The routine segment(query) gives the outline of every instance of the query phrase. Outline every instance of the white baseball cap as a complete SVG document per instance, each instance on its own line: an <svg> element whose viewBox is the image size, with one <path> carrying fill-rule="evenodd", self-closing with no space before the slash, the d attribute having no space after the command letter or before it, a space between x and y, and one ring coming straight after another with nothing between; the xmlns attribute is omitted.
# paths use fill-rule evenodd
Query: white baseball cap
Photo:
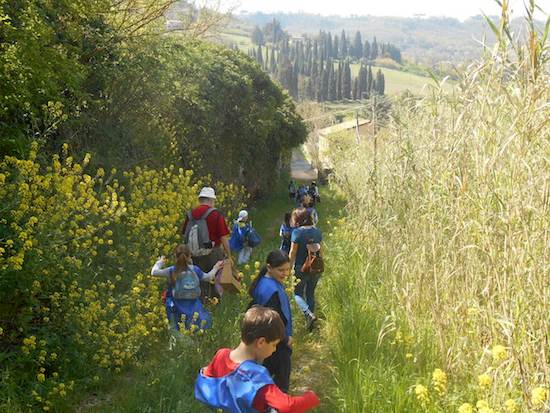
<svg viewBox="0 0 550 413"><path fill-rule="evenodd" d="M248 218L248 212L245 210L241 210L239 213L237 220L238 221L240 222Z"/></svg>
<svg viewBox="0 0 550 413"><path fill-rule="evenodd" d="M201 198L205 198L216 199L216 197L214 189L211 187L203 187L200 192L198 197Z"/></svg>

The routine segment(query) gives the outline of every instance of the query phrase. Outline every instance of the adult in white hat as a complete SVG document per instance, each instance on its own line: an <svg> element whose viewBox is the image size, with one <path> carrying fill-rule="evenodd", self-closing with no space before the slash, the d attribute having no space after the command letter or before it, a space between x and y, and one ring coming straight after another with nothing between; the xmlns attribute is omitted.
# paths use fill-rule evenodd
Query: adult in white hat
<svg viewBox="0 0 550 413"><path fill-rule="evenodd" d="M215 203L216 197L215 190L211 187L203 187L199 194L199 205L187 213L187 215L182 227L181 231L184 237L184 242L190 246L193 262L196 265L205 272L209 272L213 268L216 263L224 258L224 254L231 259L231 251L229 243L229 236L230 232L222 213L215 208ZM210 284L204 286L208 296L213 294Z"/></svg>

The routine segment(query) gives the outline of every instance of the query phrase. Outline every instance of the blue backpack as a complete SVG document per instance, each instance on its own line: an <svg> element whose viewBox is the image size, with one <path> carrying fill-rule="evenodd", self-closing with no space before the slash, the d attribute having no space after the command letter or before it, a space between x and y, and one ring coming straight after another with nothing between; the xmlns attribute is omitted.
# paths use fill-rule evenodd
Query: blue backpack
<svg viewBox="0 0 550 413"><path fill-rule="evenodd" d="M247 242L249 247L254 248L258 246L261 242L261 237L253 227L251 227L249 232L247 236Z"/></svg>
<svg viewBox="0 0 550 413"><path fill-rule="evenodd" d="M193 269L188 267L181 272L177 275L175 284L172 287L172 295L174 299L179 299L194 300L199 298L201 294L200 284L200 280L198 276Z"/></svg>

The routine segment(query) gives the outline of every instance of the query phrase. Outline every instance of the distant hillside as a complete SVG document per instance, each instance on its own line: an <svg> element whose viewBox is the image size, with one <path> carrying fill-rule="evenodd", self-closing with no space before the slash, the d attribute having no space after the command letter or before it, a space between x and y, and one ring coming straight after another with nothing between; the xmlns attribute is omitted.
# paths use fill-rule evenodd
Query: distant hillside
<svg viewBox="0 0 550 413"><path fill-rule="evenodd" d="M393 43L400 48L405 59L415 63L430 65L444 61L449 61L456 64L469 61L479 56L482 50L480 42L485 36L488 43L492 44L494 37L483 17L479 16L473 17L463 22L456 19L443 17L415 18L366 16L343 17L337 16L325 16L301 13L288 14L284 13L267 14L261 13L242 14L237 17L252 25L263 26L274 18L281 22L282 27L291 34L298 35L316 33L320 30L330 31L334 33L340 33L343 29L350 34L359 29L364 39L372 39L374 35L380 41ZM522 29L522 19L517 19L512 22L512 26L517 31Z"/></svg>

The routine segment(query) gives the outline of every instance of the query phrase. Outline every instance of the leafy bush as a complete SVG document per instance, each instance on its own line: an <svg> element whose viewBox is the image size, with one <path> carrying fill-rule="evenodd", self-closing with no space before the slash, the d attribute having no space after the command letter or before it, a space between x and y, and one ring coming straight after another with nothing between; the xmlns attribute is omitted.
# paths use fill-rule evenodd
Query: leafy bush
<svg viewBox="0 0 550 413"><path fill-rule="evenodd" d="M68 393L137 362L145 350L165 339L166 319L160 296L161 283L146 276L155 258L161 254L169 255L179 239L178 228L186 210L194 205L201 182L192 183L192 172L172 167L156 170L137 167L118 176L115 170L109 173L89 166L90 156L86 155L80 164L75 162L64 145L61 156L55 154L47 166L37 160L38 145L34 145L28 159L6 157L0 164L0 197L2 208L0 228L0 358L2 365L0 404L20 402L22 406L39 406L45 410L57 410L63 406ZM238 211L245 197L243 190L236 185L216 185L221 210L227 213Z"/></svg>

